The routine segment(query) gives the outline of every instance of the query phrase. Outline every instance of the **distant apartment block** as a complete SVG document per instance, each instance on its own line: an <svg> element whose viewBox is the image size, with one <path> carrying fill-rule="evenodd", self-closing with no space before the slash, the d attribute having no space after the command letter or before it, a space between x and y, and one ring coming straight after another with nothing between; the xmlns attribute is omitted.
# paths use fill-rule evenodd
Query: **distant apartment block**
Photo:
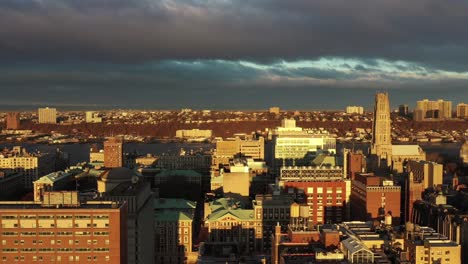
<svg viewBox="0 0 468 264"><path fill-rule="evenodd" d="M16 130L20 129L20 116L18 112L9 112L8 114L7 112L6 123L6 129Z"/></svg>
<svg viewBox="0 0 468 264"><path fill-rule="evenodd" d="M457 105L456 110L456 117L459 118L468 118L468 104L462 103L461 103Z"/></svg>
<svg viewBox="0 0 468 264"><path fill-rule="evenodd" d="M44 108L39 108L38 111L38 122L41 124L56 124L57 122L57 111L55 108L51 108L48 107Z"/></svg>
<svg viewBox="0 0 468 264"><path fill-rule="evenodd" d="M218 158L232 158L236 155L244 156L246 157L250 157L254 159L264 159L264 149L265 145L263 136L256 140L254 139L249 139L243 140L238 137L234 139L222 140L216 142L216 152L215 156Z"/></svg>
<svg viewBox="0 0 468 264"><path fill-rule="evenodd" d="M86 123L100 123L102 122L102 118L100 117L99 116L97 112L91 111L87 111L86 114L86 118L85 116Z"/></svg>
<svg viewBox="0 0 468 264"><path fill-rule="evenodd" d="M460 157L462 161L464 164L468 164L468 140L461 146L460 153Z"/></svg>
<svg viewBox="0 0 468 264"><path fill-rule="evenodd" d="M181 138L185 139L194 138L208 138L212 137L212 130L205 130L195 129L192 129L188 130L177 130L176 133L176 138Z"/></svg>
<svg viewBox="0 0 468 264"><path fill-rule="evenodd" d="M441 99L435 101L431 101L427 99L423 99L425 100L418 101L415 109L413 114L413 118L415 121L419 121L439 119L448 119L452 117L452 101L445 101Z"/></svg>
<svg viewBox="0 0 468 264"><path fill-rule="evenodd" d="M280 113L280 107L270 107L269 109L269 113L277 115L281 114Z"/></svg>
<svg viewBox="0 0 468 264"><path fill-rule="evenodd" d="M55 170L55 155L47 153L32 153L28 152L23 148L17 146L10 150L5 150L2 152L0 152L0 169L7 169L13 172L21 172L24 176L24 187L27 189L31 189L33 185L33 181L35 181L40 175L44 175L51 172Z"/></svg>
<svg viewBox="0 0 468 264"><path fill-rule="evenodd" d="M409 112L409 106L405 104L401 105L399 105L398 112L399 116L408 116Z"/></svg>
<svg viewBox="0 0 468 264"><path fill-rule="evenodd" d="M364 108L361 106L347 106L346 109L346 113L349 114L363 114L364 112Z"/></svg>

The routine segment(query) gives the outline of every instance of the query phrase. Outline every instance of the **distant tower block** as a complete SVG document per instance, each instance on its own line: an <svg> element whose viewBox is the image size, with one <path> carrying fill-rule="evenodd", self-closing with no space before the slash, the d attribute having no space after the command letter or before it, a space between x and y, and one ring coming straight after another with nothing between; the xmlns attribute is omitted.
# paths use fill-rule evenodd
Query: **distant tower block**
<svg viewBox="0 0 468 264"><path fill-rule="evenodd" d="M38 111L38 122L41 124L56 124L57 122L57 111L55 108L51 108L48 107L44 108L39 108Z"/></svg>
<svg viewBox="0 0 468 264"><path fill-rule="evenodd" d="M119 138L113 137L108 139L108 140L104 142L104 166L108 168L112 168L123 167L123 142L122 138Z"/></svg>
<svg viewBox="0 0 468 264"><path fill-rule="evenodd" d="M15 130L20 129L20 116L18 112L9 112L8 114L7 112L6 128L9 129Z"/></svg>
<svg viewBox="0 0 468 264"><path fill-rule="evenodd" d="M381 167L381 161L385 159L388 164L391 162L392 149L391 134L391 126L390 109L388 93L377 93L375 97L375 103L373 119L371 150L371 154L376 155L378 159L377 166Z"/></svg>

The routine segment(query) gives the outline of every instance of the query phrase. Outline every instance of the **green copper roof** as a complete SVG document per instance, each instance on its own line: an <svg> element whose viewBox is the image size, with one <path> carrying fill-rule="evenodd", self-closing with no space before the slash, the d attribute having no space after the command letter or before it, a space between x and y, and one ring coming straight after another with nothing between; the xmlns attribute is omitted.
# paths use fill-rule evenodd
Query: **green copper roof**
<svg viewBox="0 0 468 264"><path fill-rule="evenodd" d="M224 209L214 212L207 217L207 221L209 222L213 222L218 220L225 216L230 215L242 221L249 221L254 219L254 210L252 209Z"/></svg>
<svg viewBox="0 0 468 264"><path fill-rule="evenodd" d="M240 202L234 199L230 198L220 198L215 200L209 204L211 210L211 214L207 218L207 222L215 221L229 214L236 218L240 220L254 220L254 209L242 209L241 206L242 206Z"/></svg>
<svg viewBox="0 0 468 264"><path fill-rule="evenodd" d="M79 169L73 169L75 170L66 171L68 172L59 171L48 174L42 177L35 181L35 183L53 184L55 182L72 176L81 172L83 171Z"/></svg>
<svg viewBox="0 0 468 264"><path fill-rule="evenodd" d="M155 220L155 221L160 222L167 222L186 221L191 221L193 220L191 216L184 212L175 210L163 210L158 214L156 215Z"/></svg>

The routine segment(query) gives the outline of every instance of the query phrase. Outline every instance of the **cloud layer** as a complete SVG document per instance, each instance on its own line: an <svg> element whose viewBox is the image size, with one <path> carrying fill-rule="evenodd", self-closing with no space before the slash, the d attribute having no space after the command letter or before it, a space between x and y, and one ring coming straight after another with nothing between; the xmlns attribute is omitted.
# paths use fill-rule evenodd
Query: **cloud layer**
<svg viewBox="0 0 468 264"><path fill-rule="evenodd" d="M136 93L172 98L174 105L188 103L209 105L216 98L213 94L229 93L233 90L247 91L257 96L267 93L265 89L277 91L277 96L290 99L290 105L298 98L285 96L286 92L280 89L292 88L307 94L315 94L322 89L381 89L410 90L415 94L437 96L445 90L455 94L445 94L461 101L467 99L468 70L468 2L463 0L419 0L407 1L393 0L383 1L361 0L349 1L311 0L190 0L2 0L0 4L0 52L0 90L11 90L11 96L15 99L15 91L55 91L47 98L55 103L76 90L89 91L103 95L112 93L115 98L132 88ZM183 98L171 96L175 90L180 95L196 91L199 96ZM24 98L18 95L17 102L45 101L39 97ZM399 102L409 102L412 98L399 98ZM254 108L255 102L245 104ZM334 103L341 106L344 102Z"/></svg>

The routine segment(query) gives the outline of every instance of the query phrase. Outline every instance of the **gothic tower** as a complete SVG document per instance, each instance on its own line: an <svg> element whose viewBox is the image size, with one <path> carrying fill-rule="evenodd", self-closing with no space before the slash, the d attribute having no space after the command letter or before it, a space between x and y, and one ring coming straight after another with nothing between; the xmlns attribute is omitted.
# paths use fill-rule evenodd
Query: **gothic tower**
<svg viewBox="0 0 468 264"><path fill-rule="evenodd" d="M377 93L375 97L375 102L373 118L372 134L371 151L371 155L375 156L377 164L374 164L378 167L389 167L391 164L392 149L391 134L391 128L390 107L388 93Z"/></svg>

